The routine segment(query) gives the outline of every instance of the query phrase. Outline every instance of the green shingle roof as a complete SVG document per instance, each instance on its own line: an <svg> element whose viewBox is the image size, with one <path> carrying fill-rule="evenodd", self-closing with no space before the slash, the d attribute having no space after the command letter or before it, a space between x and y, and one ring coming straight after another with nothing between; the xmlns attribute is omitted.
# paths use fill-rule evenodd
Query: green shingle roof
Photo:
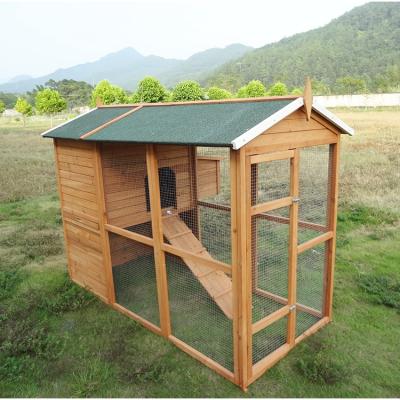
<svg viewBox="0 0 400 400"><path fill-rule="evenodd" d="M144 107L86 137L84 140L91 141L106 141L144 143L179 144L214 146L230 146L233 140L278 111L293 101L293 99L282 99L270 101L207 103L179 105L165 105ZM77 139L81 136L131 109L127 107L103 107L44 134L44 137Z"/></svg>
<svg viewBox="0 0 400 400"><path fill-rule="evenodd" d="M84 134L98 127L127 112L134 107L113 107L111 108L103 108L95 109L53 129L44 134L43 137L74 139L79 139Z"/></svg>

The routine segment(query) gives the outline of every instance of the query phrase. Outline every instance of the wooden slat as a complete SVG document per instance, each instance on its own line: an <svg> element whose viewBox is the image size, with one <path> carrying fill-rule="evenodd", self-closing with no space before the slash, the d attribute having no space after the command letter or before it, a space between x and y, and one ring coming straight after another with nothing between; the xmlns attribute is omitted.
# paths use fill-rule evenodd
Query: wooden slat
<svg viewBox="0 0 400 400"><path fill-rule="evenodd" d="M338 196L339 164L340 139L337 144L330 146L330 157L329 155L330 171L329 178L330 184L328 192L328 227L333 233L333 237L328 243L324 282L325 289L324 304L324 315L328 317L330 322L332 319L332 309L333 297L334 275L335 259L336 249L336 236L337 218Z"/></svg>
<svg viewBox="0 0 400 400"><path fill-rule="evenodd" d="M146 163L147 163L149 194L151 209L151 218L153 237L154 254L156 271L157 290L159 306L161 331L163 336L169 337L171 333L170 313L169 306L168 292L167 275L165 259L165 254L162 248L163 241L162 218L161 213L160 192L157 157L155 151L154 145L146 145Z"/></svg>
<svg viewBox="0 0 400 400"><path fill-rule="evenodd" d="M338 139L338 136L332 132L326 129L321 129L319 130L305 131L300 134L297 132L288 132L277 134L262 134L252 141L246 146L246 154L251 155L260 154L269 152L290 150L291 149L327 144L336 143Z"/></svg>
<svg viewBox="0 0 400 400"><path fill-rule="evenodd" d="M137 233L136 232L132 232L122 228L109 224L105 224L105 229L110 232L123 236L127 238L149 246L153 246L153 239Z"/></svg>
<svg viewBox="0 0 400 400"><path fill-rule="evenodd" d="M310 249L315 246L333 238L334 234L333 231L329 231L308 241L297 246L297 253L299 254L305 251Z"/></svg>
<svg viewBox="0 0 400 400"><path fill-rule="evenodd" d="M256 205L251 207L250 211L252 216L255 215L276 209L291 205L293 201L292 195L287 197L283 198Z"/></svg>
<svg viewBox="0 0 400 400"><path fill-rule="evenodd" d="M290 221L289 228L289 246L288 269L288 302L289 308L295 304L297 296L297 252L298 230L298 215L299 211L298 206L298 202L293 202L290 207L290 212L289 217ZM290 162L290 193L293 199L299 197L299 150L296 149ZM288 320L288 330L287 343L293 347L294 345L296 329L296 309L292 307Z"/></svg>
<svg viewBox="0 0 400 400"><path fill-rule="evenodd" d="M250 159L251 164L274 161L277 160L282 160L294 157L294 150L286 150L288 151L284 151L269 153L260 154L251 156Z"/></svg>
<svg viewBox="0 0 400 400"><path fill-rule="evenodd" d="M252 333L253 335L263 329L282 318L289 314L290 310L290 308L288 305L281 308L269 315L258 321L252 325Z"/></svg>
<svg viewBox="0 0 400 400"><path fill-rule="evenodd" d="M224 377L226 379L232 382L235 382L234 375L231 371L228 370L213 360L192 347L188 345L179 339L171 335L170 334L169 340L180 349L182 350L191 356L204 364L208 367Z"/></svg>
<svg viewBox="0 0 400 400"><path fill-rule="evenodd" d="M75 189L81 192L85 192L94 194L96 191L95 186L91 183L84 183L74 180L72 180L68 178L64 178L60 177L60 182L62 187L67 187Z"/></svg>
<svg viewBox="0 0 400 400"><path fill-rule="evenodd" d="M317 331L330 322L329 317L325 317L323 318L311 327L302 334L296 338L295 343L296 345L300 343L303 340L317 332Z"/></svg>
<svg viewBox="0 0 400 400"><path fill-rule="evenodd" d="M263 359L256 363L253 367L253 371L252 376L249 380L249 384L253 382L261 376L270 368L285 356L290 350L292 346L285 344L279 348L275 351Z"/></svg>

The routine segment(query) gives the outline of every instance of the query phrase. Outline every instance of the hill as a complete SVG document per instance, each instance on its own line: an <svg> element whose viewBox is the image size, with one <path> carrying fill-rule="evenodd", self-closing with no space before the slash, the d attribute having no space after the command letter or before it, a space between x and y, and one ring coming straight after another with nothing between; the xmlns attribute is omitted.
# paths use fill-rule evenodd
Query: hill
<svg viewBox="0 0 400 400"><path fill-rule="evenodd" d="M249 52L242 57L228 63L210 75L203 83L210 85L218 85L233 90L253 79L258 79L268 86L279 79L290 86L303 86L304 78L307 74L332 86L338 78L346 76L357 76L362 77L368 82L381 79L381 75L386 73L388 68L394 68L398 74L400 66L400 3L392 3L370 3L356 8L320 28L286 38L280 41Z"/></svg>
<svg viewBox="0 0 400 400"><path fill-rule="evenodd" d="M134 90L138 81L148 74L158 77L165 84L170 86L184 79L199 79L208 74L214 69L231 60L241 56L252 48L239 44L234 44L223 48L215 48L194 54L186 60L169 59L153 55L144 56L132 48L126 48L114 53L109 54L95 61L77 65L69 68L59 69L52 73L38 78L13 80L0 85L0 92L25 92L31 90L37 85L42 85L51 79L57 81L65 79L73 79L79 81L85 81L93 85L102 79L106 79L126 89Z"/></svg>

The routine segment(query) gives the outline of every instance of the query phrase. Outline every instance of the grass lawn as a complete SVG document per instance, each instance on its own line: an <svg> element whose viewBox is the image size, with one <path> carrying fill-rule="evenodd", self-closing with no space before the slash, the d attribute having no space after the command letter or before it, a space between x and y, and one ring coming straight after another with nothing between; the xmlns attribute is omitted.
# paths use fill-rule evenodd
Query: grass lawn
<svg viewBox="0 0 400 400"><path fill-rule="evenodd" d="M354 138L343 137L337 260L335 279L334 322L312 337L304 341L273 368L251 386L246 394L160 337L146 330L135 322L113 310L68 280L66 270L58 197L56 193L52 143L38 135L51 124L45 121L30 122L23 128L21 122L0 121L0 397L321 397L400 397L400 204L398 200L400 193L400 109L377 110L341 110L338 115L356 129L357 134ZM181 274L180 280L190 280L184 268L180 272L170 259L171 270ZM207 329L199 323L199 331L204 338L212 340ZM172 311L172 324L183 317L181 313ZM194 333L181 331L183 338ZM230 327L218 326L223 332ZM221 347L220 356L226 355Z"/></svg>

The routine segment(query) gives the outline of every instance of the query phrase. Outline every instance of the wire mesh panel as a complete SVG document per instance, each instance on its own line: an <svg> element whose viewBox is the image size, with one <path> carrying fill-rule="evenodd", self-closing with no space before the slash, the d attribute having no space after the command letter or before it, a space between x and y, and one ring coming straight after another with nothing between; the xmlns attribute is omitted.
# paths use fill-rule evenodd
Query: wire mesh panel
<svg viewBox="0 0 400 400"><path fill-rule="evenodd" d="M329 145L323 145L300 149L299 192L300 196L299 211L299 219L298 242L302 243L315 237L327 230L327 207L328 195L329 173Z"/></svg>
<svg viewBox="0 0 400 400"><path fill-rule="evenodd" d="M321 318L324 300L324 279L326 260L326 243L323 243L298 255L297 274L297 304L305 307L299 309L297 316L297 322L296 333L300 334L310 327Z"/></svg>
<svg viewBox="0 0 400 400"><path fill-rule="evenodd" d="M286 159L282 160L278 160L267 162L262 162L252 166L252 172L251 181L252 191L255 195L253 204L258 204L286 197L290 195L290 159Z"/></svg>
<svg viewBox="0 0 400 400"><path fill-rule="evenodd" d="M125 144L113 144L104 143L102 149L102 159L103 175L107 220L108 223L150 237L152 236L150 218L150 209L148 200L147 185L146 150L145 145Z"/></svg>
<svg viewBox="0 0 400 400"><path fill-rule="evenodd" d="M110 246L113 274L116 302L131 311L135 313L156 325L159 325L159 314L156 279L153 248L151 247L113 233L109 233Z"/></svg>
<svg viewBox="0 0 400 400"><path fill-rule="evenodd" d="M232 320L228 318L217 304L212 298L209 293L196 277L188 266L181 258L167 254L166 259L168 282L169 300L172 334L176 337L233 372L233 339Z"/></svg>
<svg viewBox="0 0 400 400"><path fill-rule="evenodd" d="M289 234L288 207L279 209L253 217L257 226L253 233L253 242L256 243L252 247L254 257L252 258L253 266L253 322L255 322L280 308L286 303L288 294L288 262Z"/></svg>
<svg viewBox="0 0 400 400"><path fill-rule="evenodd" d="M287 337L287 328L288 318L284 317L260 331L253 335L253 339L252 346L253 349L252 354L252 360L254 364L266 357L286 343Z"/></svg>

